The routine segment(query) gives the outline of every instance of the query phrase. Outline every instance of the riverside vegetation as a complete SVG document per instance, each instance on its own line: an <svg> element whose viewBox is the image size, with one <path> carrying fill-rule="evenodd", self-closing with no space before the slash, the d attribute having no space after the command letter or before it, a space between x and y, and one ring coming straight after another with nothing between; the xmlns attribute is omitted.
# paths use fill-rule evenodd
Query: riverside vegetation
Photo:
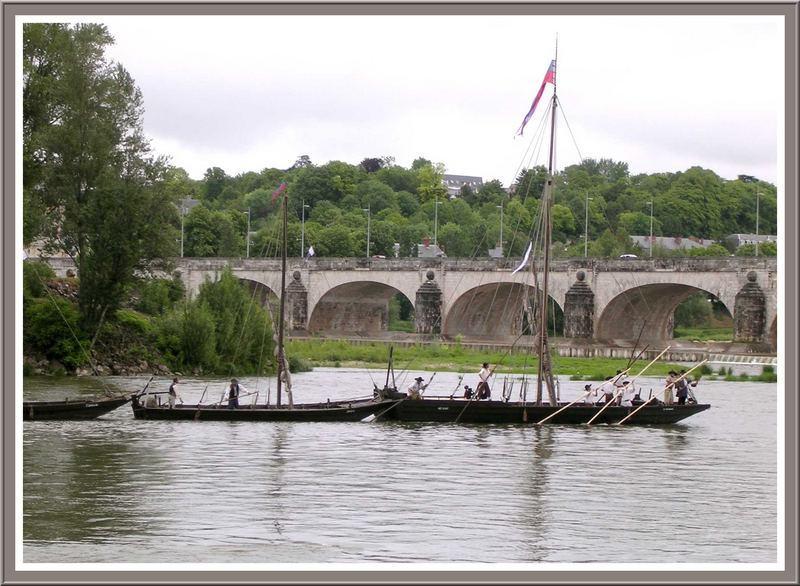
<svg viewBox="0 0 800 586"><path fill-rule="evenodd" d="M274 346L270 316L227 269L217 281L204 284L195 300L187 301L181 280L160 279L143 281L131 291L124 308L117 310L115 319L107 321L92 339L80 329L76 300L79 285L74 278L58 279L46 263L28 261L24 264L23 297L24 374L77 374L190 373L197 375L230 374L269 374L275 372L273 353ZM468 349L457 340L451 344L437 342L394 349L395 362L398 367L419 370L469 372L486 360L502 364L505 372L519 372L535 363L535 359L518 350L512 353L490 352ZM298 372L317 366L385 368L390 342L361 344L312 338L288 341L291 371ZM628 365L626 360L599 358L584 359L554 356L554 365L559 373L574 379L599 380ZM724 368L717 372L703 366L702 374L713 379L775 381L775 372L767 366L759 376L737 376ZM396 321L403 311L389 311L396 318L390 322L397 331L408 330L408 322ZM652 375L664 375L678 365L656 364L651 369ZM708 309L708 303L699 299L694 305Z"/></svg>
<svg viewBox="0 0 800 586"><path fill-rule="evenodd" d="M366 223L371 222L370 252L386 255L414 256L417 244L433 232L450 257L483 257L503 232L505 254L521 256L536 217L546 171L541 165L522 171L507 190L498 179L489 179L476 189L463 187L458 197L449 198L443 183L444 165L419 156L408 168L396 164L392 156L366 157L358 165L333 160L320 165L301 154L289 168L266 167L232 177L216 166L197 181L166 158L154 156L143 130L144 97L127 70L107 56L114 38L99 24L27 23L23 25L23 244L38 246L44 254L62 254L74 259L79 278L56 280L41 263L26 262L23 325L27 373L54 369L86 373L92 355L96 371L118 374L135 371L252 372L274 369L270 316L224 273L218 285L207 284L197 299L187 302L178 280L154 278L158 274L170 274L170 261L184 246L187 257L237 257L250 250L255 257L276 256L278 228L272 191L285 182L291 209L289 227L290 255L300 255L301 230L306 246L313 245L317 256L363 256L366 252ZM730 233L752 232L759 196L761 233L775 234L777 221L776 186L746 175L728 181L699 166L675 173L631 174L626 162L588 158L557 173L553 217L556 256L582 256L584 228L589 231L588 255L602 257L641 252L628 235L649 233L651 215L654 235L721 239ZM716 339L730 329L712 306L715 323L676 320L676 334ZM755 254L752 245L730 250L717 243L708 248L683 251L653 250L653 256ZM396 331L413 331L407 304L394 299L390 305L390 322ZM776 255L775 243L764 243L758 253ZM189 211L178 203L187 196L197 201ZM709 305L702 293L688 303ZM715 331L680 330L715 325Z"/></svg>

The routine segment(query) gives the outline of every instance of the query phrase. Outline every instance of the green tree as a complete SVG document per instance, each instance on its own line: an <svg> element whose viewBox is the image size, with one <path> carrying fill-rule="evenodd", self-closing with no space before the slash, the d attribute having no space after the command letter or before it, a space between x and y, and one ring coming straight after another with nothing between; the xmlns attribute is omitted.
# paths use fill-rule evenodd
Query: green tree
<svg viewBox="0 0 800 586"><path fill-rule="evenodd" d="M47 248L60 249L75 260L80 280L79 310L84 331L96 331L106 315L114 315L136 273L146 273L162 266L162 259L173 253L177 210L165 184L169 169L162 159L153 158L142 128L143 97L126 69L108 59L105 52L113 40L104 26L95 24L59 25L31 23L23 27L23 137L26 162L32 166L24 189L37 208L46 210L45 218Z"/></svg>
<svg viewBox="0 0 800 586"><path fill-rule="evenodd" d="M689 256L728 256L729 254L726 248L720 244L714 243L707 247L699 247L690 249L685 253Z"/></svg>
<svg viewBox="0 0 800 586"><path fill-rule="evenodd" d="M419 180L419 185L417 189L418 198L421 203L437 200L444 200L447 196L447 190L443 183L443 178L445 169L442 164L430 164L421 166L417 170L417 176Z"/></svg>
<svg viewBox="0 0 800 586"><path fill-rule="evenodd" d="M674 313L674 326L695 327L708 326L713 316L712 306L707 293L699 292L692 295L680 304L679 304Z"/></svg>

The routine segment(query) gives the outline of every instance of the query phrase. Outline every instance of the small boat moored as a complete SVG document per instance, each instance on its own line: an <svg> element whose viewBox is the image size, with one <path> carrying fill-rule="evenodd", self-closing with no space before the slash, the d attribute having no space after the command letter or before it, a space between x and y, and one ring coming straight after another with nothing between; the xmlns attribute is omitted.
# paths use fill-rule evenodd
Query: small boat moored
<svg viewBox="0 0 800 586"><path fill-rule="evenodd" d="M103 399L67 399L63 401L23 401L23 421L44 420L83 420L94 419L118 408L131 401L131 397L118 397Z"/></svg>

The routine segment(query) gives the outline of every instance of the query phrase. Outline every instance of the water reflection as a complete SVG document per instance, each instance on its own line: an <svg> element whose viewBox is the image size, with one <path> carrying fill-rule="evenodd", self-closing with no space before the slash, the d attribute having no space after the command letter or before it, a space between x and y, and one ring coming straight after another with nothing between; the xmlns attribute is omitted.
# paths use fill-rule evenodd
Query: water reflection
<svg viewBox="0 0 800 586"><path fill-rule="evenodd" d="M36 495L24 500L24 539L36 541L80 540L97 541L122 538L142 532L154 530L153 520L132 505L140 498L135 490L136 480L130 473L142 468L143 455L129 444L108 441L107 423L90 422L88 430L85 422L37 422L40 427L37 440L25 442L23 454L23 490L26 495Z"/></svg>
<svg viewBox="0 0 800 586"><path fill-rule="evenodd" d="M25 561L136 562L550 562L774 562L776 555L776 385L745 385L740 388L708 382L703 389L714 408L675 426L466 425L387 422L347 424L140 421L126 407L92 422L26 422L23 427L24 553ZM321 370L297 375L297 385L312 392L353 396L353 388L371 388L370 378L348 371ZM222 382L196 379L181 389L185 401L197 400L206 385L223 387ZM757 403L728 400L735 393L765 397ZM26 393L39 396L51 391L25 380ZM458 377L436 376L451 389ZM146 381L117 381L134 387Z"/></svg>

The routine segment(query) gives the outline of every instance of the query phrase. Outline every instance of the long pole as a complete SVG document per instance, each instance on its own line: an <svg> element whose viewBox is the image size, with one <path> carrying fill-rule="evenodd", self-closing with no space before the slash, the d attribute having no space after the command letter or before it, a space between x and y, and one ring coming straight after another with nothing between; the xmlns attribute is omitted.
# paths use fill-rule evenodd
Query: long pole
<svg viewBox="0 0 800 586"><path fill-rule="evenodd" d="M503 206L501 202L501 205L497 206L500 210L500 227L499 246L502 253L503 245Z"/></svg>
<svg viewBox="0 0 800 586"><path fill-rule="evenodd" d="M655 399L656 399L658 395L653 395L646 401L636 409L621 420L617 424L618 426L622 424ZM694 370L707 362L707 359L697 364L664 388L665 393L671 385L672 386L679 381L686 378L686 374L687 375Z"/></svg>
<svg viewBox="0 0 800 586"><path fill-rule="evenodd" d="M611 400L606 403L586 424L590 424L602 414L605 409L615 403L617 398L621 393L621 391L617 391L614 395ZM631 381L634 381L640 376L651 366L663 356L664 352L665 354L670 347L671 346L667 346L663 351L639 372Z"/></svg>
<svg viewBox="0 0 800 586"><path fill-rule="evenodd" d="M434 231L434 246L436 247L438 244L437 236L438 226L438 205L439 207L438 196L435 202L435 208Z"/></svg>
<svg viewBox="0 0 800 586"><path fill-rule="evenodd" d="M305 205L302 199L301 210L301 245L300 256L301 258L305 256L304 237L304 229L305 209L310 206Z"/></svg>
<svg viewBox="0 0 800 586"><path fill-rule="evenodd" d="M539 312L539 319L540 323L537 382L537 405L541 405L542 399L542 386L544 373L545 352L549 351L546 346L547 328L548 285L549 281L551 229L552 230L550 215L553 180L556 114L557 106L556 87L554 78L554 88L552 100L550 143L548 165L548 174L544 192L543 209L543 218L545 229L543 241L544 252L543 259L543 286L541 292ZM557 404L554 392L549 383L550 378L548 375L548 391L551 405Z"/></svg>
<svg viewBox="0 0 800 586"><path fill-rule="evenodd" d="M282 204L282 264L281 283L279 313L277 358L278 359L277 378L277 396L276 403L279 408L281 404L281 392L282 384L281 377L283 373L284 363L284 325L285 303L287 260L287 198L284 194Z"/></svg>
<svg viewBox="0 0 800 586"><path fill-rule="evenodd" d="M585 259L588 255L588 222L589 202L593 199L588 196L588 190L587 194L585 206L585 231L584 254Z"/></svg>
<svg viewBox="0 0 800 586"><path fill-rule="evenodd" d="M652 257L653 245L654 244L653 239L653 202L652 200L649 202L650 206L650 228L649 251L649 257Z"/></svg>
<svg viewBox="0 0 800 586"><path fill-rule="evenodd" d="M246 258L249 258L250 242L250 222L251 214L250 207L248 207L247 214L247 221L246 244Z"/></svg>
<svg viewBox="0 0 800 586"><path fill-rule="evenodd" d="M755 252L755 256L758 257L759 241L759 205L761 192L756 193L757 198L756 213L756 233Z"/></svg>
<svg viewBox="0 0 800 586"><path fill-rule="evenodd" d="M366 247L366 256L368 260L370 257L370 232L371 210L371 206L372 205L368 204L368 208L362 209L367 212L367 224Z"/></svg>
<svg viewBox="0 0 800 586"><path fill-rule="evenodd" d="M183 258L184 256L184 225L185 207L182 203L181 208L181 229L180 252L180 257Z"/></svg>

